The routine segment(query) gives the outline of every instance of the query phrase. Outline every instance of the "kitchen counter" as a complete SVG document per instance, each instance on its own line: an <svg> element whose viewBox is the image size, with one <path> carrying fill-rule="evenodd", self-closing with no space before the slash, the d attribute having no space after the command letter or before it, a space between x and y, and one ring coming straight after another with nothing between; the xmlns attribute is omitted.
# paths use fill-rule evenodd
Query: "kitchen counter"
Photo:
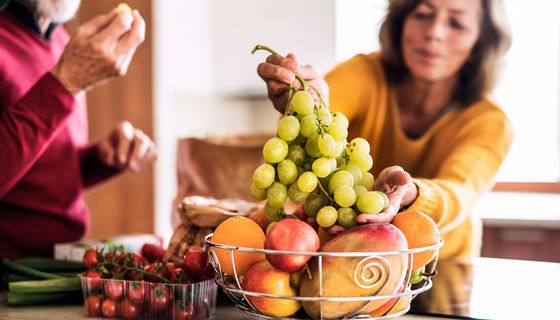
<svg viewBox="0 0 560 320"><path fill-rule="evenodd" d="M5 320L59 320L82 319L105 319L103 318L97 318L87 317L83 306L79 305L42 306L17 308L10 308L6 306L6 291L0 294L0 319ZM249 320L260 319L253 316L246 314L239 310L234 306L226 302L218 305L215 314L211 319L220 320ZM412 315L404 315L398 319L409 320L421 320L438 319L430 316Z"/></svg>
<svg viewBox="0 0 560 320"><path fill-rule="evenodd" d="M399 318L405 320L420 320L444 318L477 319L558 319L558 288L560 288L560 263L553 263L504 259L476 258L471 260L459 259L440 261L437 269L438 275L433 278L434 283L433 288L415 298L410 313ZM81 305L10 308L6 306L6 292L1 292L0 297L0 319L12 320L24 320L55 319L59 320L87 318ZM256 318L239 311L226 301L220 301L213 319L243 320Z"/></svg>

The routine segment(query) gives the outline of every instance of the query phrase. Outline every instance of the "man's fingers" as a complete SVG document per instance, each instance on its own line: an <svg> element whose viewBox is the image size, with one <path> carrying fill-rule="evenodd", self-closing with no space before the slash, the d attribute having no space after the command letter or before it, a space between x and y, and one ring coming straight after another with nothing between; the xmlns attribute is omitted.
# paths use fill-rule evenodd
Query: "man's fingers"
<svg viewBox="0 0 560 320"><path fill-rule="evenodd" d="M118 13L114 10L108 13L99 15L95 17L79 27L77 33L83 36L88 37L92 36L97 33L101 30L109 25Z"/></svg>
<svg viewBox="0 0 560 320"><path fill-rule="evenodd" d="M134 21L134 17L132 12L127 11L123 11L116 14L112 21L93 36L94 40L110 44L116 44L119 39L132 28L132 25Z"/></svg>
<svg viewBox="0 0 560 320"><path fill-rule="evenodd" d="M145 22L137 10L133 10L132 12L134 19L130 31L126 32L119 40L117 45L116 52L121 53L128 53L132 52L144 41L145 35Z"/></svg>
<svg viewBox="0 0 560 320"><path fill-rule="evenodd" d="M150 141L141 130L136 129L134 133L134 137L129 159L128 164L129 168L134 171L138 171L142 170L143 165L150 146Z"/></svg>
<svg viewBox="0 0 560 320"><path fill-rule="evenodd" d="M124 165L127 163L129 156L132 142L134 138L134 128L130 122L124 120L119 126L115 133L116 137L115 138L117 142L116 148L116 156L117 160L120 165Z"/></svg>

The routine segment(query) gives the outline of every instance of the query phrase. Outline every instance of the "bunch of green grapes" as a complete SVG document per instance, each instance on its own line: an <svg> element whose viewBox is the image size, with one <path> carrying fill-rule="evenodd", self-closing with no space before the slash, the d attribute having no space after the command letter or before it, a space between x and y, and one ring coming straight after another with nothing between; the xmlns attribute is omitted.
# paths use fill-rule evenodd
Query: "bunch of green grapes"
<svg viewBox="0 0 560 320"><path fill-rule="evenodd" d="M342 112L331 113L317 90L296 75L303 88L294 92L290 87L290 95L285 113L278 123L277 136L268 140L263 147L263 157L266 162L254 170L251 194L257 200L267 200L265 206L265 214L271 222L278 221L284 218L284 204L288 198L295 203L304 203L304 210L307 215L314 218L321 227L328 228L336 224L349 228L356 225L356 217L361 213L379 213L388 206L388 198L383 192L371 191L375 179L369 171L373 164L369 144L363 137L347 141L349 121ZM257 46L253 51L263 49L275 54L277 53L265 46ZM313 90L319 98L317 104L308 90Z"/></svg>

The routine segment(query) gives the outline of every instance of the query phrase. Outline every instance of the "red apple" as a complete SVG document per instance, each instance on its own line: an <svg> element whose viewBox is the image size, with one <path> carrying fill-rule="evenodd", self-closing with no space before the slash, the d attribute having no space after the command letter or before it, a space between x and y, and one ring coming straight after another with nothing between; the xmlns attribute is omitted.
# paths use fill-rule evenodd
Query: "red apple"
<svg viewBox="0 0 560 320"><path fill-rule="evenodd" d="M245 274L242 284L242 288L246 291L259 293L263 293L289 297L297 295L297 291L290 285L290 274L276 269L270 265L268 261L264 260L251 266ZM299 301L287 299L258 297L247 294L247 298L255 308L265 315L277 318L287 317L298 311L301 305Z"/></svg>
<svg viewBox="0 0 560 320"><path fill-rule="evenodd" d="M312 227L303 221L295 219L284 219L276 223L265 238L264 248L271 250L291 251L298 252L314 252L318 251L320 244L318 235ZM298 271L307 264L311 256L307 255L287 255L267 254L266 257L270 264L279 270L291 273Z"/></svg>

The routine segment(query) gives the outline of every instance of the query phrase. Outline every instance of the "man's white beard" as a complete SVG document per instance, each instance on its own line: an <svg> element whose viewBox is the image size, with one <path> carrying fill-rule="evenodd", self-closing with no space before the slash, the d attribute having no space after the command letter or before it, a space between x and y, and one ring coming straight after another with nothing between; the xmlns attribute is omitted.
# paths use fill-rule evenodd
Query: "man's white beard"
<svg viewBox="0 0 560 320"><path fill-rule="evenodd" d="M16 0L25 6L30 10L37 16L49 19L51 22L59 24L64 23L68 21L73 18L77 11L80 5L81 0Z"/></svg>

